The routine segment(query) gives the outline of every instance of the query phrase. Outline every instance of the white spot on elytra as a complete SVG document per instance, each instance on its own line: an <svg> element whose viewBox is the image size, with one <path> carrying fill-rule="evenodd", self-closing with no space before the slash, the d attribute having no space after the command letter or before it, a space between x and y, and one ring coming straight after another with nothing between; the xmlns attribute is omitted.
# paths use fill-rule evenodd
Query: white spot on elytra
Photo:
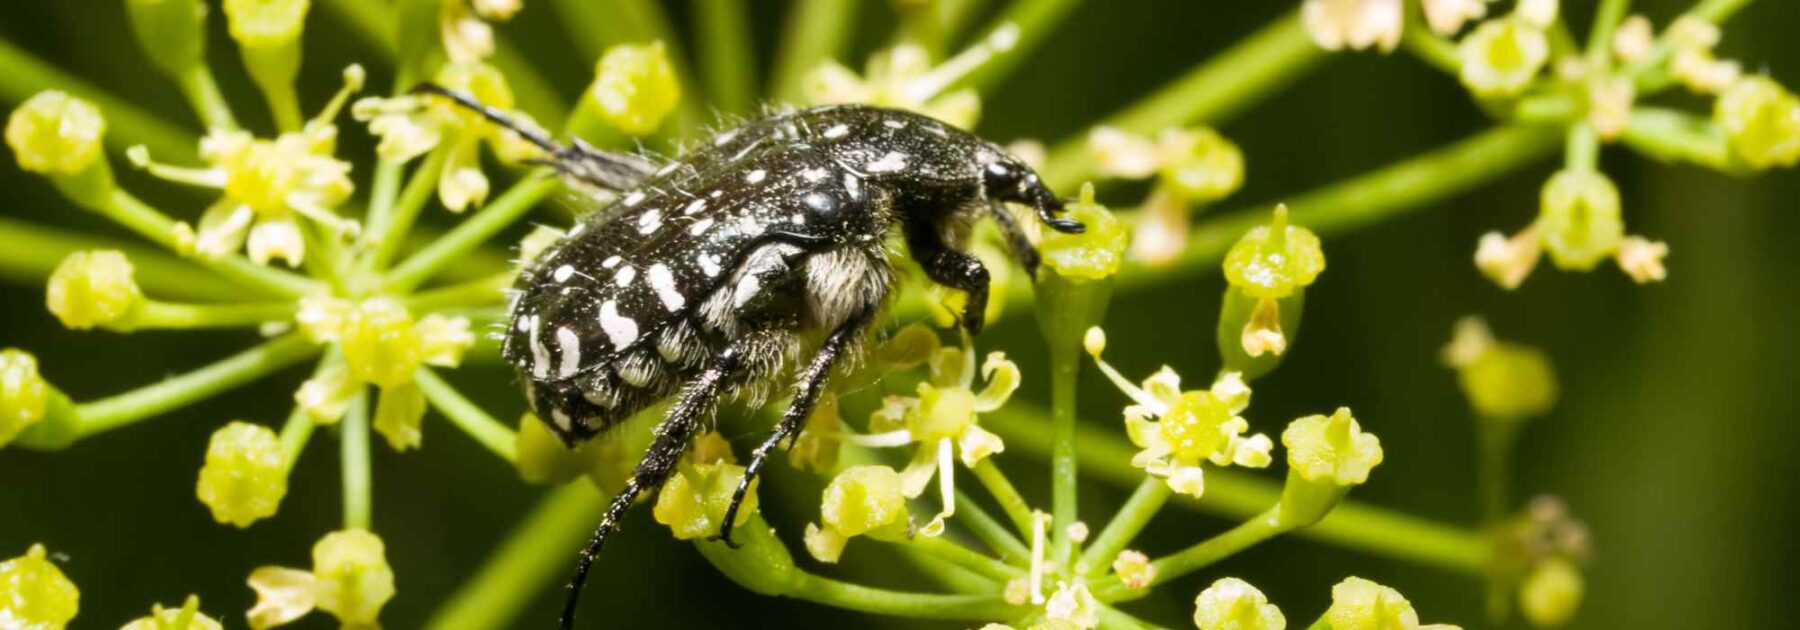
<svg viewBox="0 0 1800 630"><path fill-rule="evenodd" d="M905 127L907 123L903 121L892 119L888 119L883 121L884 126L893 129L900 129Z"/></svg>
<svg viewBox="0 0 1800 630"><path fill-rule="evenodd" d="M639 203L644 200L645 196L643 192L632 192L622 199L622 203L628 207L635 206Z"/></svg>
<svg viewBox="0 0 1800 630"><path fill-rule="evenodd" d="M621 288L629 286L635 278L636 272L635 268L630 266L626 266L618 271L614 277L615 284Z"/></svg>
<svg viewBox="0 0 1800 630"><path fill-rule="evenodd" d="M791 216L791 222L796 225L805 225L805 218L803 214L799 213L796 213Z"/></svg>
<svg viewBox="0 0 1800 630"><path fill-rule="evenodd" d="M860 180L852 174L845 173L843 180L844 186L852 199L860 199L862 195Z"/></svg>
<svg viewBox="0 0 1800 630"><path fill-rule="evenodd" d="M657 176L663 176L673 172L681 166L681 162L670 162L670 163L660 168L655 174Z"/></svg>
<svg viewBox="0 0 1800 630"><path fill-rule="evenodd" d="M602 329L613 344L616 351L620 351L632 344L637 339L638 331L637 323L633 319L619 315L616 301L608 300L600 307L599 322Z"/></svg>
<svg viewBox="0 0 1800 630"><path fill-rule="evenodd" d="M548 376L549 362L548 352L540 338L540 330L537 316L532 316L529 332L529 343L533 357L532 371L534 378L542 380Z"/></svg>
<svg viewBox="0 0 1800 630"><path fill-rule="evenodd" d="M565 326L557 329L556 334L556 340L561 354L558 372L558 378L567 378L574 375L580 364L580 349L578 335L570 328Z"/></svg>
<svg viewBox="0 0 1800 630"><path fill-rule="evenodd" d="M702 254L696 257L696 262L705 274L709 277L717 277L722 270L717 257L711 254Z"/></svg>
<svg viewBox="0 0 1800 630"><path fill-rule="evenodd" d="M684 215L692 215L702 211L707 207L707 199L697 199L687 205L683 212Z"/></svg>
<svg viewBox="0 0 1800 630"><path fill-rule="evenodd" d="M754 273L743 277L735 288L733 296L734 308L741 308L757 295L761 289L760 279Z"/></svg>
<svg viewBox="0 0 1800 630"><path fill-rule="evenodd" d="M578 236L584 232L586 228L586 223L577 223L568 231L567 236L571 238Z"/></svg>
<svg viewBox="0 0 1800 630"><path fill-rule="evenodd" d="M761 221L757 219L746 216L738 219L736 223L737 230L747 236L760 236L766 229L766 225Z"/></svg>
<svg viewBox="0 0 1800 630"><path fill-rule="evenodd" d="M698 236L704 233L713 226L715 221L711 218L707 218L696 222L690 226L689 230L692 235Z"/></svg>
<svg viewBox="0 0 1800 630"><path fill-rule="evenodd" d="M603 268L611 269L617 266L622 260L621 256L613 255L604 260L602 263Z"/></svg>
<svg viewBox="0 0 1800 630"><path fill-rule="evenodd" d="M713 190L708 196L714 199L720 198L723 194L723 190Z"/></svg>
<svg viewBox="0 0 1800 630"><path fill-rule="evenodd" d="M762 182L766 178L767 174L763 169L757 169L750 172L746 177L746 181L753 184Z"/></svg>
<svg viewBox="0 0 1800 630"><path fill-rule="evenodd" d="M848 133L848 126L840 124L827 129L823 134L825 138L835 139L843 136Z"/></svg>
<svg viewBox="0 0 1800 630"><path fill-rule="evenodd" d="M659 263L649 268L647 275L648 281L668 311L677 311L685 305L685 298L676 286L675 279L671 271L666 265Z"/></svg>
<svg viewBox="0 0 1800 630"><path fill-rule="evenodd" d="M872 173L895 172L904 169L906 166L907 155L899 152L889 152L879 159L871 162L865 165L865 169Z"/></svg>
<svg viewBox="0 0 1800 630"><path fill-rule="evenodd" d="M718 135L714 141L715 146L723 146L729 143L736 138L738 132L735 130Z"/></svg>
<svg viewBox="0 0 1800 630"><path fill-rule="evenodd" d="M652 210L639 217L638 225L639 233L647 235L654 232L660 228L662 223L662 217L660 211Z"/></svg>
<svg viewBox="0 0 1800 630"><path fill-rule="evenodd" d="M572 266L566 264L560 266L554 270L552 276L555 282L561 283L566 281L574 274L574 270Z"/></svg>
<svg viewBox="0 0 1800 630"><path fill-rule="evenodd" d="M801 175L807 181L813 183L819 182L826 178L828 174L824 169L814 168L810 168L803 171Z"/></svg>

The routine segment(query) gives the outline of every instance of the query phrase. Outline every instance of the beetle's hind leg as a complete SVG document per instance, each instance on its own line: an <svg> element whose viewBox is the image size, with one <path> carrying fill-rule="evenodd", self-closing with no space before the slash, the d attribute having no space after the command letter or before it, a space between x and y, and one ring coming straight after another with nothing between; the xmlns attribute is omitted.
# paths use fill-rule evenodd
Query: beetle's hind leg
<svg viewBox="0 0 1800 630"><path fill-rule="evenodd" d="M716 357L706 370L687 387L679 400L656 430L656 437L623 489L613 500L582 553L577 570L569 586L569 592L561 617L561 627L566 630L572 629L579 596L587 575L607 539L627 513L641 492L662 487L684 452L703 416L712 409L729 381L740 372L742 365L742 351L735 345Z"/></svg>
<svg viewBox="0 0 1800 630"><path fill-rule="evenodd" d="M782 419L767 438L755 449L725 514L719 533L709 539L721 540L734 549L738 546L730 539L737 515L752 483L764 466L770 454L785 439L796 434L814 408L837 362L863 332L874 318L873 309L867 309L856 314L833 331L821 346L808 366L799 376L794 397Z"/></svg>

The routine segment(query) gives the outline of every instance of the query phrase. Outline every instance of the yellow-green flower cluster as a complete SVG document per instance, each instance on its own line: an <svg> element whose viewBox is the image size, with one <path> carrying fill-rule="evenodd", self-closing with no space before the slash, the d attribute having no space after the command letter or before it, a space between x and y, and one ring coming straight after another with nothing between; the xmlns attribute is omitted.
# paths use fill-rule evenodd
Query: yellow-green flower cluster
<svg viewBox="0 0 1800 630"><path fill-rule="evenodd" d="M197 497L210 509L215 520L244 528L258 520L274 515L287 489L287 464L279 437L269 427L234 421L213 432L196 488Z"/></svg>
<svg viewBox="0 0 1800 630"><path fill-rule="evenodd" d="M112 173L104 156L103 140L107 123L96 106L61 91L49 90L34 94L10 114L5 131L5 139L21 169L48 177L69 198L89 208L101 206L113 189Z"/></svg>
<svg viewBox="0 0 1800 630"><path fill-rule="evenodd" d="M258 594L258 603L247 614L251 628L258 630L289 623L316 609L332 614L344 627L376 626L381 609L396 594L394 575L385 558L385 546L380 538L366 530L348 529L327 534L314 545L312 552L313 568L309 571L273 566L261 567L252 572L248 583Z"/></svg>
<svg viewBox="0 0 1800 630"><path fill-rule="evenodd" d="M1153 265L1172 262L1186 247L1192 209L1224 199L1242 186L1245 170L1243 154L1237 146L1211 128L1203 127L1166 129L1154 139L1110 127L1099 127L1091 131L1086 141L1102 175L1130 180L1157 177L1156 186L1144 201L1132 232L1131 253L1134 259Z"/></svg>
<svg viewBox="0 0 1800 630"><path fill-rule="evenodd" d="M840 557L849 538L865 535L896 539L905 536L909 518L901 475L887 466L854 466L835 477L823 492L820 523L809 523L805 532L804 542L809 554L821 562L836 563Z"/></svg>
<svg viewBox="0 0 1800 630"><path fill-rule="evenodd" d="M709 537L719 533L736 489L743 479L746 469L736 464L729 443L716 433L707 433L697 438L676 474L667 481L659 492L653 511L656 520L669 527L676 538L686 540ZM753 480L733 523L734 527L744 525L758 509L756 489L761 480Z"/></svg>
<svg viewBox="0 0 1800 630"><path fill-rule="evenodd" d="M1492 20L1480 24L1458 44L1461 82L1475 95L1482 98L1507 98L1519 96L1529 88L1550 59L1549 39L1544 30L1545 26L1516 15L1510 17Z"/></svg>
<svg viewBox="0 0 1800 630"><path fill-rule="evenodd" d="M424 167L434 171L425 176L435 178L439 201L452 213L485 203L491 186L480 165L480 149L485 143L503 163L516 164L542 154L540 149L508 130L486 122L481 115L440 98L422 95L404 95L393 97L371 97L358 100L351 108L354 119L367 123L371 133L380 138L376 154L385 159L404 162L430 153ZM538 126L527 114L516 109L512 91L501 71L481 61L473 60L445 65L436 72L435 81L443 87L470 96L485 105L505 113L517 124L534 129Z"/></svg>
<svg viewBox="0 0 1800 630"><path fill-rule="evenodd" d="M9 627L62 629L78 614L80 596L76 587L47 556L47 551L42 544L33 544L24 555L0 562L0 624Z"/></svg>
<svg viewBox="0 0 1800 630"><path fill-rule="evenodd" d="M1250 584L1238 578L1224 578L1214 582L1196 597L1193 621L1198 630L1283 630L1286 626L1286 620L1279 608L1272 604L1262 592Z"/></svg>
<svg viewBox="0 0 1800 630"><path fill-rule="evenodd" d="M588 91L602 118L619 130L631 136L644 136L655 132L681 100L681 85L663 42L657 41L646 45L620 45L609 48L597 63L594 82Z"/></svg>
<svg viewBox="0 0 1800 630"><path fill-rule="evenodd" d="M1565 170L1554 174L1543 188L1539 216L1529 227L1510 237L1494 231L1484 235L1478 245L1475 260L1477 268L1498 285L1509 290L1517 288L1532 271L1546 252L1557 267L1565 270L1588 271L1609 258L1639 284L1663 280L1667 274L1662 262L1668 251L1667 245L1638 236L1625 235L1618 189L1606 175L1593 170Z"/></svg>
<svg viewBox="0 0 1800 630"><path fill-rule="evenodd" d="M1289 224L1286 205L1277 205L1269 225L1253 227L1227 252L1223 265L1224 274L1229 286L1221 314L1219 338L1222 353L1230 364L1239 369L1254 369L1251 378L1274 367L1244 360L1284 354L1297 327L1304 290L1324 271L1326 263L1318 237L1306 228ZM1234 331L1236 344L1228 343Z"/></svg>
<svg viewBox="0 0 1800 630"><path fill-rule="evenodd" d="M475 343L466 318L431 313L416 321L403 304L389 297L372 297L356 303L327 297L303 298L297 319L303 332L315 342L339 344L345 361L308 381L296 392L296 402L319 423L336 423L361 385L373 385L382 389L373 425L397 451L416 448L422 440L421 423L425 409L424 393L414 381L414 374L424 366L454 367L460 364L463 354Z"/></svg>
<svg viewBox="0 0 1800 630"><path fill-rule="evenodd" d="M1008 23L992 31L989 35L955 56L934 66L927 50L918 44L905 43L871 56L864 74L860 75L835 61L827 61L809 74L803 88L803 97L811 104L861 103L904 109L921 113L965 129L972 128L980 115L981 103L977 92L971 88L950 90L957 82L989 60L1012 49L1020 38L1018 26Z"/></svg>
<svg viewBox="0 0 1800 630"><path fill-rule="evenodd" d="M1125 429L1132 442L1142 449L1133 458L1131 464L1162 480L1175 492L1197 498L1204 496L1204 462L1219 466L1266 467L1271 461L1272 442L1265 434L1244 435L1250 424L1240 415L1249 405L1251 391L1238 373L1223 373L1208 390L1181 391L1181 376L1166 366L1136 386L1100 357L1105 345L1105 334L1097 327L1088 332L1084 346L1104 374L1135 403L1124 408Z"/></svg>
<svg viewBox="0 0 1800 630"><path fill-rule="evenodd" d="M1123 223L1105 207L1095 202L1093 184L1084 184L1076 201L1067 205L1067 218L1082 223L1086 228L1081 234L1070 234L1054 231L1046 232L1039 246L1044 268L1062 278L1085 282L1107 279L1117 273L1123 261L1129 235Z"/></svg>
<svg viewBox="0 0 1800 630"><path fill-rule="evenodd" d="M1776 167L1789 168L1800 162L1800 98L1767 76L1757 75L1735 82L1721 94L1715 104L1714 119L1725 131L1735 155L1745 165L1758 170Z"/></svg>

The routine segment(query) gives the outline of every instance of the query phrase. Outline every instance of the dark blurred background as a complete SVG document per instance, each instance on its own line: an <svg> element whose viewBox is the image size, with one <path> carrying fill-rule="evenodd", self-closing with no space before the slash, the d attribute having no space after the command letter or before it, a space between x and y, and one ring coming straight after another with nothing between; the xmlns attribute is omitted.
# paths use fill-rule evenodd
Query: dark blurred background
<svg viewBox="0 0 1800 630"><path fill-rule="evenodd" d="M1588 627L1750 627L1791 623L1790 570L1800 556L1791 532L1800 497L1788 487L1800 470L1797 305L1800 177L1785 171L1746 181L1608 149L1602 164L1622 188L1629 230L1669 241L1669 281L1641 289L1611 268L1577 276L1542 267L1518 292L1505 293L1477 275L1469 259L1481 232L1525 225L1554 159L1465 195L1325 243L1330 267L1309 295L1304 335L1281 370L1259 385L1252 421L1267 431L1294 417L1348 404L1383 441L1388 458L1354 498L1444 522L1472 524L1473 440L1465 406L1436 354L1460 315L1485 314L1498 336L1544 347L1556 361L1564 395L1555 412L1528 428L1518 448L1515 493L1560 493L1592 527L1597 553L1588 573L1589 599L1575 624ZM337 453L326 433L308 447L278 516L244 531L215 524L193 492L209 432L233 417L278 425L303 374L297 369L217 399L50 454L14 449L0 452L0 557L39 541L70 558L62 566L83 591L78 627L111 627L192 592L233 627L254 599L243 578L260 564L308 565L311 542L340 523ZM1248 184L1227 208L1270 202L1462 138L1488 124L1454 81L1409 57L1348 54L1222 127L1248 154ZM1252 31L1296 2L1096 0L1077 8L1049 43L986 100L981 132L994 139L1058 139L1076 132ZM460 433L429 418L426 449L404 455L375 447L376 527L386 538L401 590L382 616L388 627L416 627L473 570L541 493ZM751 595L716 575L688 545L673 541L645 509L607 551L588 610L625 625L820 627L910 624ZM1352 573L1394 586L1410 597L1426 620L1481 626L1481 584L1469 577L1288 538L1265 545L1175 584L1131 609L1163 624L1186 625L1196 590L1221 575L1240 575L1262 588L1301 627L1326 607L1331 584ZM47 376L79 400L105 395L207 363L254 341L253 333L67 332L43 311L41 285L0 287L0 344L35 351ZM0 37L170 119L195 124L182 99L139 55L119 2L24 0L0 4ZM1144 374L1162 362L1195 376L1217 367L1211 336L1222 281L1211 272L1147 294L1122 295L1112 308L1110 357L1129 374ZM1800 50L1782 43L1800 23L1800 2L1764 0L1729 24L1722 54L1800 86ZM302 92L309 112L334 88L342 65L364 60L377 87L391 80L373 50L317 5L309 22ZM549 2L527 0L525 13L500 29L570 98L590 81L591 60L574 58ZM6 216L112 235L123 233L71 205L6 159L0 169L0 212ZM215 14L209 55L241 120L268 130L266 114ZM1013 354L1029 374L1023 396L1043 400L1045 373L1034 326L1018 309L984 340ZM491 365L458 371L453 377L497 416L512 419L520 407L508 372ZM1156 520L1145 548L1168 550L1223 529L1225 521L1172 508ZM816 483L782 467L771 480L805 500L763 501L785 533L816 516ZM126 182L181 218L197 216L205 198L125 174ZM867 2L852 60L884 41L894 19L886 2ZM1033 499L1048 502L1042 461L1011 453L1000 460ZM1116 431L1119 395L1090 380L1082 391L1088 419ZM763 64L772 52L786 2L752 2ZM365 188L370 141L357 125L345 124L341 155L354 156ZM1092 483L1083 489L1085 515L1110 513L1126 491ZM1686 2L1645 0L1633 7L1664 25ZM552 618L558 592L548 588L531 611L533 627ZM1566 0L1563 9L1582 28L1595 2ZM669 7L685 33L688 2ZM908 583L904 568L882 581ZM318 614L302 626L328 626Z"/></svg>

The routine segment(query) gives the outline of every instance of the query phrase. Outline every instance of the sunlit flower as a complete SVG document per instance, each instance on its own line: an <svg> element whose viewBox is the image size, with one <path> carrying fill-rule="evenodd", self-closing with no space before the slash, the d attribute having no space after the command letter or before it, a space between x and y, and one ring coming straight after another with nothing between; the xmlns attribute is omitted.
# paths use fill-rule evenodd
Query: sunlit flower
<svg viewBox="0 0 1800 630"><path fill-rule="evenodd" d="M1557 267L1569 270L1588 270L1615 253L1624 235L1619 191L1609 178L1597 171L1579 170L1563 170L1552 176L1543 188L1540 213L1536 223L1546 252Z"/></svg>
<svg viewBox="0 0 1800 630"><path fill-rule="evenodd" d="M1611 141L1621 136L1629 124L1636 95L1634 83L1628 78L1615 76L1596 80L1589 84L1589 109L1587 120L1602 140Z"/></svg>
<svg viewBox="0 0 1800 630"><path fill-rule="evenodd" d="M456 367L475 340L467 319L433 313L415 321L404 305L389 297L372 297L355 304L335 298L313 296L303 299L296 317L302 332L317 343L341 343L345 364L328 369L304 383L296 393L296 402L320 423L337 422L360 386L368 383L382 389L373 425L398 451L417 447L421 439L420 426L425 410L424 395L412 378L422 366Z"/></svg>
<svg viewBox="0 0 1800 630"><path fill-rule="evenodd" d="M1083 580L1074 580L1061 583L1044 605L1045 620L1052 623L1067 624L1059 627L1068 627L1084 629L1096 628L1099 624L1099 614L1100 604L1094 597Z"/></svg>
<svg viewBox="0 0 1800 630"><path fill-rule="evenodd" d="M1238 373L1225 373L1207 390L1181 391L1181 377L1167 366L1135 386L1094 351L1092 356L1103 373L1122 391L1135 402L1124 410L1127 435L1142 450L1133 457L1132 464L1161 479L1175 492L1198 498L1204 493L1203 461L1218 466L1266 467L1271 460L1272 441L1264 434L1242 435L1248 430L1249 422L1239 415L1249 404L1251 391ZM1090 348L1104 348L1103 342L1084 344ZM1096 340L1091 332L1088 341Z"/></svg>
<svg viewBox="0 0 1800 630"><path fill-rule="evenodd" d="M609 48L596 65L596 78L589 92L602 118L619 130L631 136L643 136L654 132L681 100L681 85L663 42L657 41L646 45L623 44Z"/></svg>
<svg viewBox="0 0 1800 630"><path fill-rule="evenodd" d="M823 493L820 523L807 525L804 540L810 555L822 562L833 563L838 560L847 541L853 537L870 533L904 535L907 522L906 497L903 493L901 474L886 466L857 466L848 469L834 478Z"/></svg>
<svg viewBox="0 0 1800 630"><path fill-rule="evenodd" d="M487 122L481 115L444 99L426 95L403 95L394 97L371 97L358 100L352 107L352 117L369 125L370 132L380 138L376 153L389 160L407 161L431 152L432 156L423 168L437 168L437 191L440 202L452 212L461 212L470 206L481 206L489 194L490 184L480 165L480 147L485 144L503 163L514 164L541 155L541 150L508 129ZM447 89L470 96L484 105L500 111L525 128L537 129L536 122L515 107L513 94L504 77L496 68L479 61L443 65L434 80Z"/></svg>
<svg viewBox="0 0 1800 630"><path fill-rule="evenodd" d="M1262 592L1250 584L1238 578L1224 578L1214 582L1196 597L1193 619L1195 626L1200 630L1283 630L1287 621L1279 608L1272 604Z"/></svg>
<svg viewBox="0 0 1800 630"><path fill-rule="evenodd" d="M1622 270L1637 283L1644 284L1663 281L1668 276L1662 260L1669 254L1668 244L1658 241L1652 241L1640 236L1626 236L1621 242L1614 256L1615 261Z"/></svg>
<svg viewBox="0 0 1800 630"><path fill-rule="evenodd" d="M203 467L200 472L196 492L199 500L209 508L215 520L242 528L260 519L274 515L287 490L287 466L279 437L271 429L258 425L234 421L214 432L210 440Z"/></svg>
<svg viewBox="0 0 1800 630"><path fill-rule="evenodd" d="M1424 14L1431 29L1439 35L1449 36L1458 33L1468 21L1480 19L1486 15L1486 0L1422 0Z"/></svg>
<svg viewBox="0 0 1800 630"><path fill-rule="evenodd" d="M98 108L88 102L60 91L51 90L36 93L12 112L6 125L5 138L21 169L38 174L67 176L79 174L103 159L104 151L102 143L107 124Z"/></svg>
<svg viewBox="0 0 1800 630"><path fill-rule="evenodd" d="M224 196L206 209L199 221L194 250L202 256L223 256L245 247L251 260L263 265L276 258L296 267L306 254L301 218L311 220L335 238L353 235L360 229L355 221L337 216L334 210L348 200L355 187L350 178L351 164L334 156L338 131L332 121L350 94L360 88L365 75L359 66L351 66L344 74L345 86L326 107L300 130L281 134L272 140L260 139L245 131L215 128L200 141L200 154L208 168L177 167L153 162L147 149L138 145L127 152L133 164L165 180L221 190Z"/></svg>
<svg viewBox="0 0 1800 630"><path fill-rule="evenodd" d="M1716 100L1713 118L1725 131L1736 157L1751 168L1791 167L1800 162L1800 98L1767 76L1755 75L1736 82Z"/></svg>
<svg viewBox="0 0 1800 630"><path fill-rule="evenodd" d="M495 43L493 29L489 21L507 21L522 8L520 0L443 0L439 14L439 32L444 48L452 63L466 63L480 61L492 55Z"/></svg>
<svg viewBox="0 0 1800 630"><path fill-rule="evenodd" d="M1117 555L1111 566L1114 573L1127 588L1137 590L1148 588L1157 575L1156 567L1144 553L1134 550L1124 550Z"/></svg>
<svg viewBox="0 0 1800 630"><path fill-rule="evenodd" d="M1485 98L1500 98L1517 96L1527 88L1549 60L1549 40L1541 29L1514 17L1485 21L1459 43L1458 48L1461 65L1460 76L1462 83L1478 96Z"/></svg>
<svg viewBox="0 0 1800 630"><path fill-rule="evenodd" d="M1732 85L1742 74L1741 66L1735 61L1717 59L1714 55L1714 50L1723 36L1717 25L1690 15L1684 15L1671 25L1668 38L1674 52L1669 67L1671 75L1694 92L1704 94L1719 94Z"/></svg>
<svg viewBox="0 0 1800 630"><path fill-rule="evenodd" d="M223 624L199 611L199 598L191 594L180 608L166 608L159 604L154 604L150 615L129 622L120 628L123 630L222 630Z"/></svg>
<svg viewBox="0 0 1800 630"><path fill-rule="evenodd" d="M0 627L61 629L78 614L80 596L77 588L47 556L46 550L42 544L32 544L24 555L0 562Z"/></svg>
<svg viewBox="0 0 1800 630"><path fill-rule="evenodd" d="M1516 289L1531 273L1542 256L1542 242L1539 231L1535 224L1510 237L1498 232L1488 232L1481 237L1474 258L1476 267L1487 277L1501 287L1509 290Z"/></svg>
<svg viewBox="0 0 1800 630"><path fill-rule="evenodd" d="M382 607L395 595L394 575L385 557L385 546L380 538L366 530L348 529L327 534L315 544L312 551L313 567L310 571L271 566L261 567L252 572L248 584L257 592L258 602L247 614L252 629L273 627L294 621L316 608L334 615L343 626L375 626Z"/></svg>
<svg viewBox="0 0 1800 630"><path fill-rule="evenodd" d="M1377 47L1384 53L1393 51L1400 41L1404 22L1404 10L1402 0L1307 0L1302 7L1302 21L1312 38L1321 48L1334 51L1346 48L1361 50Z"/></svg>
<svg viewBox="0 0 1800 630"><path fill-rule="evenodd" d="M1252 307L1241 330L1239 343L1244 353L1252 357L1283 354L1288 344L1287 334L1282 327L1281 301L1294 295L1313 283L1326 266L1319 238L1307 228L1289 224L1286 205L1277 205L1270 224L1255 227L1244 234L1226 254L1223 267L1230 291L1241 293Z"/></svg>
<svg viewBox="0 0 1800 630"><path fill-rule="evenodd" d="M1297 419L1282 433L1282 443L1287 448L1289 468L1308 480L1319 483L1334 483L1341 486L1358 485L1365 482L1371 470L1383 460L1383 454L1379 439L1372 434L1364 432L1348 408L1339 408L1331 416L1315 415Z"/></svg>
<svg viewBox="0 0 1800 630"><path fill-rule="evenodd" d="M1333 630L1412 630L1420 627L1419 619L1410 602L1396 590L1359 577L1349 577L1332 588L1332 604L1325 616L1329 621Z"/></svg>
<svg viewBox="0 0 1800 630"><path fill-rule="evenodd" d="M862 76L835 61L827 61L808 75L803 92L805 100L813 104L862 103L905 109L924 114L962 128L972 128L980 114L981 104L977 92L971 88L949 90L960 80L994 57L1010 50L1017 44L1020 32L1016 25L1008 23L994 30L986 37L955 56L934 66L926 49L916 44L904 43L872 56Z"/></svg>
<svg viewBox="0 0 1800 630"><path fill-rule="evenodd" d="M1244 158L1238 147L1210 128L1173 128L1165 130L1154 139L1129 133L1116 128L1101 126L1088 133L1088 148L1103 175L1134 180L1157 176L1157 186L1141 206L1137 224L1132 232L1131 251L1134 258L1149 264L1169 263L1185 249L1193 206L1213 202L1230 195L1242 185L1245 171Z"/></svg>
<svg viewBox="0 0 1800 630"><path fill-rule="evenodd" d="M115 250L95 250L70 253L54 270L47 285L46 302L49 311L68 328L80 330L111 324L123 319L143 302L143 294L133 277L134 267L122 252Z"/></svg>
<svg viewBox="0 0 1800 630"><path fill-rule="evenodd" d="M1654 27L1647 17L1635 14L1626 18L1615 31L1612 46L1613 54L1626 63L1637 63L1647 59L1654 49L1655 43Z"/></svg>

